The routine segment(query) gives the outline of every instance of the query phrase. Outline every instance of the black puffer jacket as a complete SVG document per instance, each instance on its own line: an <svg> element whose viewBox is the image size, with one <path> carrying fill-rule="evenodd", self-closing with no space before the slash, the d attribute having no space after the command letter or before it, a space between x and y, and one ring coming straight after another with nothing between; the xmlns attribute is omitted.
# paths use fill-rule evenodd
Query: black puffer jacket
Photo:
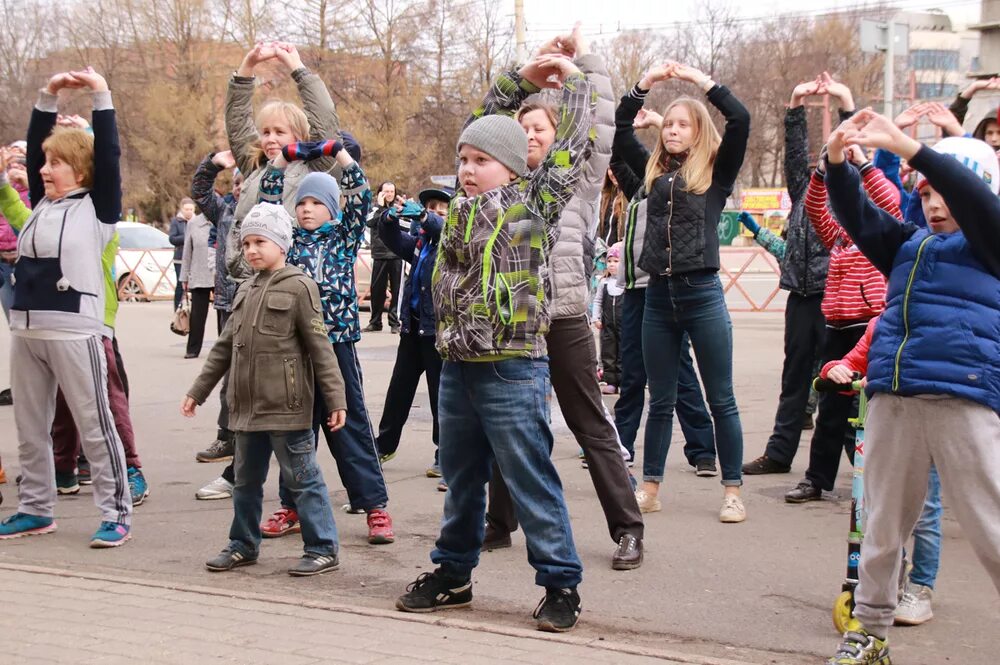
<svg viewBox="0 0 1000 665"><path fill-rule="evenodd" d="M804 202L810 176L806 114L804 106L787 109L785 116L785 150L784 169L785 183L793 206L786 223L786 249L784 258L781 263L781 273L779 286L783 289L801 296L810 296L824 293L829 261L829 254L805 213Z"/></svg>
<svg viewBox="0 0 1000 665"><path fill-rule="evenodd" d="M638 265L652 275L677 275L699 270L719 270L720 262L717 226L727 198L731 193L744 158L750 126L750 114L726 86L716 85L707 94L708 101L721 111L727 122L713 168L712 184L704 194L697 194L686 191L686 186L675 167L655 180L648 197L646 238ZM650 153L639 141L635 134L633 122L644 101L646 92L637 86L623 97L616 113L616 131L614 149L638 176L643 177ZM673 161L671 166L679 167L681 162Z"/></svg>

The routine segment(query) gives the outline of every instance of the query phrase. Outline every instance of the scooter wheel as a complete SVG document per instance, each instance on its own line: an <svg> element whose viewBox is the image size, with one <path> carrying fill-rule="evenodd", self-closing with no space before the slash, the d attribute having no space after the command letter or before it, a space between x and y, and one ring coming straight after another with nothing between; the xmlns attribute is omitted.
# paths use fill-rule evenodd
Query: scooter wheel
<svg viewBox="0 0 1000 665"><path fill-rule="evenodd" d="M854 618L852 613L853 605L853 591L843 591L836 599L833 607L832 614L833 624L839 635L851 630L855 630L858 625L858 621Z"/></svg>

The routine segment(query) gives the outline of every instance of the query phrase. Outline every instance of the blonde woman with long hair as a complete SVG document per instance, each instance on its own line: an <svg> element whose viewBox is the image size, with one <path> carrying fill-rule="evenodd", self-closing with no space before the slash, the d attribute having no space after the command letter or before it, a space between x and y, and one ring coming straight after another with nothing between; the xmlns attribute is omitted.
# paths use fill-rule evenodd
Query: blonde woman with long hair
<svg viewBox="0 0 1000 665"><path fill-rule="evenodd" d="M720 215L742 165L750 126L750 114L729 90L695 68L672 62L654 66L622 100L616 112L615 158L623 161L642 181L647 203L647 225L638 265L651 276L646 295L642 337L644 360L649 380L650 402L644 441L643 484L635 495L643 512L660 511L659 492L670 442L683 340L686 332L694 349L714 424L725 497L718 519L724 522L743 522L746 514L740 496L743 449L741 424L733 390L732 369L732 326L718 274L720 262L717 228ZM639 141L634 129L647 94L654 84L674 78L696 84L727 120L723 136L718 133L704 103L689 97L679 97L666 107L656 146L651 154ZM699 475L715 470L707 462Z"/></svg>

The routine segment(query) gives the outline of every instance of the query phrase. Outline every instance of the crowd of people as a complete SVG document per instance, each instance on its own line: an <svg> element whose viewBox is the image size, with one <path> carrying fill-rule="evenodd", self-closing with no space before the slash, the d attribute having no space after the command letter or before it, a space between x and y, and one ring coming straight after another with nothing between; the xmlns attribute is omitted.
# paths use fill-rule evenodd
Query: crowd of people
<svg viewBox="0 0 1000 665"><path fill-rule="evenodd" d="M192 322L185 357L200 355L210 302L216 310L219 336L180 408L190 418L222 383L217 439L196 459L231 464L196 494L198 499L232 499L234 514L227 544L205 566L216 573L257 562L263 538L300 534L305 552L288 574L308 577L337 569L339 542L329 492L315 457L321 428L355 513L366 513L371 545L395 541L382 465L394 458L422 374L430 394L435 452L426 472L446 494L432 572L421 574L395 602L401 612L427 612L470 605L473 573L482 551L511 546L510 532L522 526L543 598L532 615L541 631L570 631L580 618L582 569L552 452L549 393L554 390L596 489L613 544L612 569L635 569L643 563L643 513L659 511L675 410L684 435L686 458L698 476L722 478L721 523L742 523L749 515L740 493L744 475L788 473L809 415L810 384L817 372L845 389L820 395L806 478L784 496L792 504L817 500L834 486L842 451L853 460L854 379L866 375L869 396L865 497L868 515L853 622L830 664L889 664L888 627L928 621L940 550L941 491L1000 591L1000 461L995 444L1000 436L1000 201L1000 125L994 113L967 136L960 127L971 96L992 82L972 84L951 107L921 103L893 119L856 107L849 89L826 72L794 88L785 116L785 179L793 205L782 238L741 214L746 231L781 262L781 287L789 292L779 404L765 455L743 464L743 429L733 386L733 332L721 282L718 220L737 182L751 129L751 114L726 86L682 62L657 63L616 104L606 66L577 28L546 43L521 68L499 75L456 139L457 189L427 188L410 200L389 181L372 192L364 171L362 146L341 125L329 90L289 43L260 43L250 50L229 80L225 108L228 149L204 157L170 230L178 281L175 308L190 298ZM120 149L112 96L102 76L88 68L54 75L40 92L25 141L0 151L0 291L12 333L12 391L20 470L17 509L0 523L0 539L54 532L56 497L91 482L101 521L90 546L119 547L132 537L133 510L149 496L129 417L127 377L114 334L117 300L114 265L121 206ZM400 343L379 425L370 422L357 346L363 332L381 331L383 311ZM837 101L841 121L814 162L810 158L804 101L818 94ZM255 67L273 59L290 71L302 103L269 100L254 112ZM371 321L362 330L354 268L367 231L375 257ZM94 98L91 122L58 114L60 91L83 88ZM278 461L281 508L264 519L263 489L272 452ZM690 87L659 112L644 107L651 88L672 79ZM928 148L903 131L924 116L948 137ZM641 480L630 474L648 386ZM903 545L914 534L913 568L899 588ZM218 174L233 169L232 192L216 190ZM636 134L645 127L657 130L652 150ZM720 134L707 105L724 117ZM612 415L603 396L618 394Z"/></svg>

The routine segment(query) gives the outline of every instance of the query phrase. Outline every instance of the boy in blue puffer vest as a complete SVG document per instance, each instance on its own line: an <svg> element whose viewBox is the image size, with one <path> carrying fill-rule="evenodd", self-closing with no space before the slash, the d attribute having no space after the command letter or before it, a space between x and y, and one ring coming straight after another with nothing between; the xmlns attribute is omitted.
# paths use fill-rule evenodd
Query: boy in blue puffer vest
<svg viewBox="0 0 1000 665"><path fill-rule="evenodd" d="M865 500L868 516L854 616L861 624L848 633L830 664L890 664L887 634L896 604L901 547L920 516L932 463L937 469L944 489L969 540L1000 592L1000 485L1000 265L1000 165L992 148L979 140L949 137L930 149L904 134L890 120L867 109L839 127L828 143L827 185L833 212L873 265L890 278L887 306L873 339L869 356L868 391L872 397L866 425L869 448L866 457ZM849 143L887 149L905 158L921 174L916 183L928 228L899 222L873 204L862 191L857 170L844 161L844 146Z"/></svg>

